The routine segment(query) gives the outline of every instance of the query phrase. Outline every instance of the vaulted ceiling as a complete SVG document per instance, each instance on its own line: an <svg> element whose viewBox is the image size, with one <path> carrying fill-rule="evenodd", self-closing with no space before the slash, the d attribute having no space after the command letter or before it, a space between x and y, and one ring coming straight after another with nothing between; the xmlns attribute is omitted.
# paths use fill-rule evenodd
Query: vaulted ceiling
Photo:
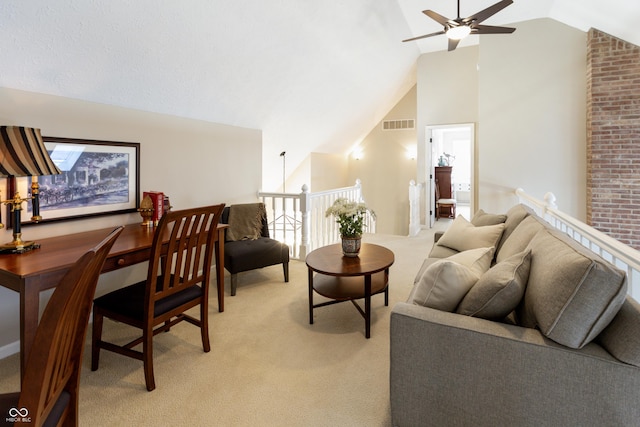
<svg viewBox="0 0 640 427"><path fill-rule="evenodd" d="M429 8L453 19L456 15L456 2L452 0L188 0L69 0L54 2L47 0L3 0L0 4L0 86L262 130L264 143L263 154L276 160L284 149L296 164L310 151L343 152L366 135L415 82L415 63L421 53L446 49L446 39L442 36L404 44L400 40L442 29L420 11ZM640 45L640 34L634 26L640 17L640 4L627 0L519 0L488 20L485 24L502 25L546 16L586 31L591 26ZM489 6L498 0L461 0L461 15L465 17ZM459 46L478 42L476 35Z"/></svg>

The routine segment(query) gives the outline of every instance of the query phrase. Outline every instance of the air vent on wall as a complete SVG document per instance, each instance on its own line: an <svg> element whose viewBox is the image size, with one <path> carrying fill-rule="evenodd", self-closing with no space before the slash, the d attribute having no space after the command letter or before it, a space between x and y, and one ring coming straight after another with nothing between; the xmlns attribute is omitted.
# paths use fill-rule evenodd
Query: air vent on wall
<svg viewBox="0 0 640 427"><path fill-rule="evenodd" d="M398 119L396 120L386 120L382 122L382 128L384 131L397 130L407 130L415 128L415 119Z"/></svg>

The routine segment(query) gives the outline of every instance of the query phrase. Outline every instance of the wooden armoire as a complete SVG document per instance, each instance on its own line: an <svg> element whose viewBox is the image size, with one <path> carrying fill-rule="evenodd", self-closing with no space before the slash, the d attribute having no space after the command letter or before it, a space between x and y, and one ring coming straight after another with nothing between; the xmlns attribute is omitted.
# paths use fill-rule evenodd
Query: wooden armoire
<svg viewBox="0 0 640 427"><path fill-rule="evenodd" d="M455 201L451 200L451 203L438 203L438 199L453 199L452 183L451 178L452 170L452 166L437 166L435 170L436 200L435 206L437 210L436 213L436 218L444 217L449 218L455 217Z"/></svg>

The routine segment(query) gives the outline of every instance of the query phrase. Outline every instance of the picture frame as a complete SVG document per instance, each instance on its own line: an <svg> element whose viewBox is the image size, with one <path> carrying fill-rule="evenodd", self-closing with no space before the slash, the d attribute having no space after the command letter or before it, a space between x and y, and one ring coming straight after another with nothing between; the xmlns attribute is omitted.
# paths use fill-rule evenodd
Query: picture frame
<svg viewBox="0 0 640 427"><path fill-rule="evenodd" d="M63 174L34 177L19 177L7 180L9 186L7 193L11 198L17 191L22 198L31 194L32 179L37 178L40 188L39 193L40 215L44 218L36 223L45 223L135 212L140 205L140 143L49 137L43 136L44 143L51 158ZM24 204L21 219L21 226L35 224L31 221L32 205L30 200ZM8 227L12 228L11 216L7 211Z"/></svg>

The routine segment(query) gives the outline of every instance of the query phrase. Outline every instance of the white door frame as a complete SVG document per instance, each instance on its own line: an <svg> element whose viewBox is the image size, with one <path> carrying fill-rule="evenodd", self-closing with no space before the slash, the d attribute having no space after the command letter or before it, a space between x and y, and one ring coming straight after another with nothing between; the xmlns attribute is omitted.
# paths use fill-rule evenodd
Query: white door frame
<svg viewBox="0 0 640 427"><path fill-rule="evenodd" d="M476 212L476 189L475 180L476 176L475 169L476 162L475 135L475 123L458 123L460 124L436 125L429 125L425 127L425 140L420 143L424 146L417 151L425 154L425 163L424 180L427 184L425 189L426 203L422 204L425 208L425 212L421 217L426 219L429 227L433 227L435 220L435 206L433 206L435 198L435 187L434 183L435 167L438 159L433 158L432 149L432 141L433 131L439 129L468 128L470 135L470 186L470 206L471 216Z"/></svg>

